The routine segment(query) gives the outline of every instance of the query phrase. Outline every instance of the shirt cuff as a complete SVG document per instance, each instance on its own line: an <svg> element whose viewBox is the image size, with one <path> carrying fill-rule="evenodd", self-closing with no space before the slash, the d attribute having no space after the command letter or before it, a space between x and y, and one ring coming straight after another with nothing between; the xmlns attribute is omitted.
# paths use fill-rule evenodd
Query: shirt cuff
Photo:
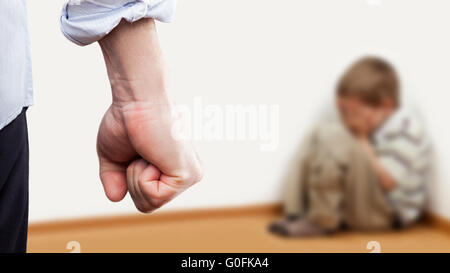
<svg viewBox="0 0 450 273"><path fill-rule="evenodd" d="M75 43L82 46L90 44L101 39L114 29L120 22L123 19L129 22L134 22L144 18L153 18L162 22L169 22L173 19L177 0L68 0L64 5L60 19L61 29L66 38Z"/></svg>

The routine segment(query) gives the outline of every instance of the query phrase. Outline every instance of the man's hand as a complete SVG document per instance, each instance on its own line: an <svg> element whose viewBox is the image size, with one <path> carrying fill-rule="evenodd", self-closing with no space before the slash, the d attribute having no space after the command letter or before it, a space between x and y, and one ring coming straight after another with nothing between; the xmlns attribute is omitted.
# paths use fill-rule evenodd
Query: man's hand
<svg viewBox="0 0 450 273"><path fill-rule="evenodd" d="M138 209L144 212L148 212L159 207L201 179L202 175L200 163L194 150L190 143L173 139L172 128L175 121L171 104L166 94L166 90L163 64L157 38L154 22L150 19L144 19L132 24L123 22L112 32L99 42L104 55L113 94L113 102L103 118L98 134L97 147L100 164L100 175L107 197L113 201L120 201L129 191Z"/></svg>

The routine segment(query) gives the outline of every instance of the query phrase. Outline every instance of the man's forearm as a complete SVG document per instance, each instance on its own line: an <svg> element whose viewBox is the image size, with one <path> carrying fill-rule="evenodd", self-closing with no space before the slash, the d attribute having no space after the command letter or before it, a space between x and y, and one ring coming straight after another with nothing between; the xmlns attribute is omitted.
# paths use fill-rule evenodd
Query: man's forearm
<svg viewBox="0 0 450 273"><path fill-rule="evenodd" d="M153 19L143 19L134 23L130 23L123 21L109 34L99 41L104 56L108 74L112 89L113 95L113 102L119 106L135 102L156 103L160 103L159 100L166 101L166 88L165 83L164 64L161 51L158 40L155 23Z"/></svg>

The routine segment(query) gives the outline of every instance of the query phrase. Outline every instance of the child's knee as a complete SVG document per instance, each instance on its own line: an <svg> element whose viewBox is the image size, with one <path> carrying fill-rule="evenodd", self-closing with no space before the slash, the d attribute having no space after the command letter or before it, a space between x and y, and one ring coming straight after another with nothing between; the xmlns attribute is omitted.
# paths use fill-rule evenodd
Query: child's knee
<svg viewBox="0 0 450 273"><path fill-rule="evenodd" d="M349 157L353 150L355 145L355 141L351 135L343 125L339 122L329 122L327 123L323 123L317 126L315 130L315 143L318 150L318 154L325 158L330 158L335 161L344 166L348 161Z"/></svg>

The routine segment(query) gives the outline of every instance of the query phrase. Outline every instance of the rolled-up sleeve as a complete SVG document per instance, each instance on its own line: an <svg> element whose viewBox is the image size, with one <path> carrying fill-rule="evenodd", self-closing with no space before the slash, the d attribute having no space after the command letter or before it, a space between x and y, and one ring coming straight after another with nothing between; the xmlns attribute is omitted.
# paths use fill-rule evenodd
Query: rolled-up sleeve
<svg viewBox="0 0 450 273"><path fill-rule="evenodd" d="M176 5L176 0L68 0L64 5L60 19L61 29L64 35L71 41L82 46L90 44L101 39L115 28L120 22L123 19L129 22L134 22L144 18L153 18L162 22L170 22L173 18Z"/></svg>

